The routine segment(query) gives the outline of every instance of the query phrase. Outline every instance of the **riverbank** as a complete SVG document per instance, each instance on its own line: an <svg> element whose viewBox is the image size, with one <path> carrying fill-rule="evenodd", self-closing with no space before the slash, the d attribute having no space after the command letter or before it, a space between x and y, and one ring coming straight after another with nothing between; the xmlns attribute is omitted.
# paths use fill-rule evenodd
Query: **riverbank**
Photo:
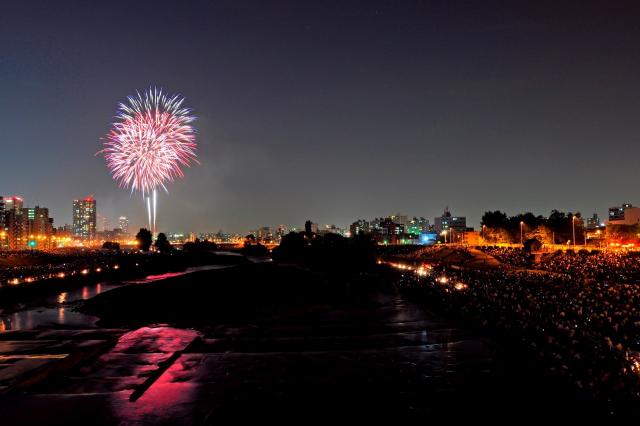
<svg viewBox="0 0 640 426"><path fill-rule="evenodd" d="M24 392L8 394L0 403L0 414L7 424L41 423L42 416L54 410L63 425L84 420L90 412L93 424L210 424L259 418L298 423L307 419L372 421L390 417L397 422L433 420L480 420L503 421L511 419L573 419L582 417L569 411L554 389L519 364L517 356L489 339L470 333L424 311L397 291L390 277L396 274L381 267L366 274L354 273L341 276L298 267L269 264L251 264L215 271L206 271L149 283L117 288L85 302L82 311L103 317L100 324L128 330L109 351L94 360L87 361Z"/></svg>
<svg viewBox="0 0 640 426"><path fill-rule="evenodd" d="M101 318L99 324L107 326L137 326L153 323L164 323L186 327L203 327L222 322L244 322L281 315L292 310L312 310L329 304L340 303L360 295L357 282L343 282L329 281L323 276L295 266L281 266L267 263L255 264L246 263L230 269L198 272L182 277L169 278L158 282L118 288L89 300L80 307L80 311Z"/></svg>
<svg viewBox="0 0 640 426"><path fill-rule="evenodd" d="M596 416L621 419L640 418L638 403L640 380L637 369L636 352L612 339L624 324L629 324L626 331L635 325L622 319L613 321L612 317L621 317L624 310L615 305L632 301L634 286L586 285L568 280L558 280L551 274L533 274L527 271L485 271L435 266L422 273L400 272L399 284L405 294L413 301L460 326L494 338L518 352L527 368L536 369L541 376L546 376L556 389L562 389L566 401Z"/></svg>
<svg viewBox="0 0 640 426"><path fill-rule="evenodd" d="M30 307L43 305L44 301L53 294L69 291L100 282L117 283L126 280L133 280L153 274L158 274L183 271L190 267L205 265L233 265L248 262L244 257L229 253L216 253L212 252L186 255L181 253L166 255L155 253L118 253L112 252L96 257L78 265L73 256L67 256L62 259L75 266L67 269L54 278L38 280L32 282L24 281L16 285L9 284L0 286L0 313L7 314Z"/></svg>

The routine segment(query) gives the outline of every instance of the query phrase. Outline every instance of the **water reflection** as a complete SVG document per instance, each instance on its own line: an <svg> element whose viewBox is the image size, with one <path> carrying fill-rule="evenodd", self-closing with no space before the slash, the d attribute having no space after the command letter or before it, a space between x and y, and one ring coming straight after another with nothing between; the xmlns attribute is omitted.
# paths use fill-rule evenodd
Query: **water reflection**
<svg viewBox="0 0 640 426"><path fill-rule="evenodd" d="M220 269L225 269L231 267L228 265L204 265L206 266L191 267L182 272L170 272L162 274L154 275L150 275L144 278L135 280L126 281L123 283L130 284L140 284L149 283L170 278L184 275L196 272Z"/></svg>
<svg viewBox="0 0 640 426"><path fill-rule="evenodd" d="M70 308L68 304L81 300L86 300L105 291L119 286L117 284L99 283L90 285L53 295L43 300L44 306L28 309L12 313L4 316L0 316L0 333L6 331L31 329L42 327L58 326L62 325L76 327L93 327L98 318L76 312Z"/></svg>
<svg viewBox="0 0 640 426"><path fill-rule="evenodd" d="M75 311L68 306L74 302L89 299L97 295L125 284L132 284L149 283L194 272L227 268L227 265L204 265L206 266L193 267L181 272L156 275L150 275L143 279L131 281L127 281L122 284L114 283L97 283L60 293L46 298L42 301L43 306L27 309L2 316L0 314L0 333L5 331L33 329L40 327L63 326L74 327L93 327L98 318L86 315Z"/></svg>

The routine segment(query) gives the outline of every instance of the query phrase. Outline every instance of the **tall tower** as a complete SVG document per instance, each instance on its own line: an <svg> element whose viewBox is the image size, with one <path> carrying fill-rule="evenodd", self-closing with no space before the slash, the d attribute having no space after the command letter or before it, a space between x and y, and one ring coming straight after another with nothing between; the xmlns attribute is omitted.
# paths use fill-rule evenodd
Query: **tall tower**
<svg viewBox="0 0 640 426"><path fill-rule="evenodd" d="M96 236L96 200L90 196L83 199L77 199L73 201L73 223L72 227L74 236L84 240L94 240Z"/></svg>
<svg viewBox="0 0 640 426"><path fill-rule="evenodd" d="M129 231L129 222L127 218L128 217L122 216L120 217L119 218L119 227L122 233L123 234L127 235Z"/></svg>
<svg viewBox="0 0 640 426"><path fill-rule="evenodd" d="M49 217L49 212L48 208L37 206L33 208L23 208L23 216L26 220L26 224L24 236L25 236L29 248L51 248L52 244L51 238L53 234L53 219Z"/></svg>
<svg viewBox="0 0 640 426"><path fill-rule="evenodd" d="M16 196L4 197L4 227L3 231L5 235L2 242L11 250L15 250L25 248L27 241L27 223L23 214L23 198Z"/></svg>

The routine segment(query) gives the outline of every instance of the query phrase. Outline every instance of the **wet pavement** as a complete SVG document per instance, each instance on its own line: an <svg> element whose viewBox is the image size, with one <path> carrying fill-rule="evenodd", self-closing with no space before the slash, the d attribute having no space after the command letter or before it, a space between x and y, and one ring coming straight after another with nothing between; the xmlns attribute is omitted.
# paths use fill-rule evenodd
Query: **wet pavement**
<svg viewBox="0 0 640 426"><path fill-rule="evenodd" d="M178 329L164 326L144 327L136 330L106 332L117 336L117 341L92 358L81 359L71 367L63 368L17 392L9 390L0 401L0 417L3 425L23 424L210 424L253 419L304 422L321 420L332 421L349 419L374 420L391 415L399 421L445 417L451 420L501 417L499 413L548 402L530 382L523 384L527 366L503 362L494 344L432 319L429 315L397 294L378 294L375 299L364 305L344 307L326 307L239 326L220 324L201 331ZM3 334L6 352L18 353L18 331ZM74 352L61 346L60 351L27 348L31 343L23 339L22 348L35 354ZM96 341L95 331L86 331L87 341ZM12 333L17 337L10 343Z"/></svg>

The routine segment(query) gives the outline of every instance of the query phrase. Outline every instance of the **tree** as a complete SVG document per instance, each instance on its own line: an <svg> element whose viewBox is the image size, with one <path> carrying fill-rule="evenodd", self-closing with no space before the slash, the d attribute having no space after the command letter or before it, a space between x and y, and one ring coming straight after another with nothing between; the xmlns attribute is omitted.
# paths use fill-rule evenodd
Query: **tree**
<svg viewBox="0 0 640 426"><path fill-rule="evenodd" d="M540 225L531 231L526 233L525 236L526 240L534 239L538 241L543 244L553 244L552 238L552 234L550 230L544 225Z"/></svg>
<svg viewBox="0 0 640 426"><path fill-rule="evenodd" d="M157 238L155 242L155 246L157 250L161 253L167 253L171 252L173 248L168 240L166 235L163 233L159 233Z"/></svg>
<svg viewBox="0 0 640 426"><path fill-rule="evenodd" d="M481 224L488 228L495 229L506 229L510 223L506 214L498 210L494 211L488 211L484 213L481 220Z"/></svg>
<svg viewBox="0 0 640 426"><path fill-rule="evenodd" d="M209 251L214 251L218 249L218 246L213 242L207 240L201 241L197 238L192 242L188 242L184 243L183 248L183 252L188 253L201 253Z"/></svg>
<svg viewBox="0 0 640 426"><path fill-rule="evenodd" d="M486 242L493 243L506 243L511 241L512 237L506 229L502 228L492 229L493 228L488 228L484 230L484 238Z"/></svg>
<svg viewBox="0 0 640 426"><path fill-rule="evenodd" d="M248 256L266 257L270 254L269 249L265 246L259 243L255 243L257 244L252 244L246 245L240 250L243 255Z"/></svg>
<svg viewBox="0 0 640 426"><path fill-rule="evenodd" d="M139 232L136 235L136 239L138 246L141 250L146 252L150 249L152 242L152 234L148 229L144 228L140 228Z"/></svg>
<svg viewBox="0 0 640 426"><path fill-rule="evenodd" d="M290 233L282 237L281 242L273 251L273 255L274 259L285 261L298 261L302 259L304 254L304 249L307 244L304 237L304 233L300 232L290 232Z"/></svg>
<svg viewBox="0 0 640 426"><path fill-rule="evenodd" d="M606 229L606 233L607 239L616 241L617 242L621 242L636 241L640 233L640 226L636 225L613 225L609 224Z"/></svg>
<svg viewBox="0 0 640 426"><path fill-rule="evenodd" d="M104 249L120 251L120 244L116 242L107 241L103 243L102 248Z"/></svg>
<svg viewBox="0 0 640 426"><path fill-rule="evenodd" d="M510 223L507 214L497 210L495 211L488 211L483 214L481 221L481 225L483 228L483 232L485 241L490 241L495 243L500 242L508 242L511 238L508 231Z"/></svg>

